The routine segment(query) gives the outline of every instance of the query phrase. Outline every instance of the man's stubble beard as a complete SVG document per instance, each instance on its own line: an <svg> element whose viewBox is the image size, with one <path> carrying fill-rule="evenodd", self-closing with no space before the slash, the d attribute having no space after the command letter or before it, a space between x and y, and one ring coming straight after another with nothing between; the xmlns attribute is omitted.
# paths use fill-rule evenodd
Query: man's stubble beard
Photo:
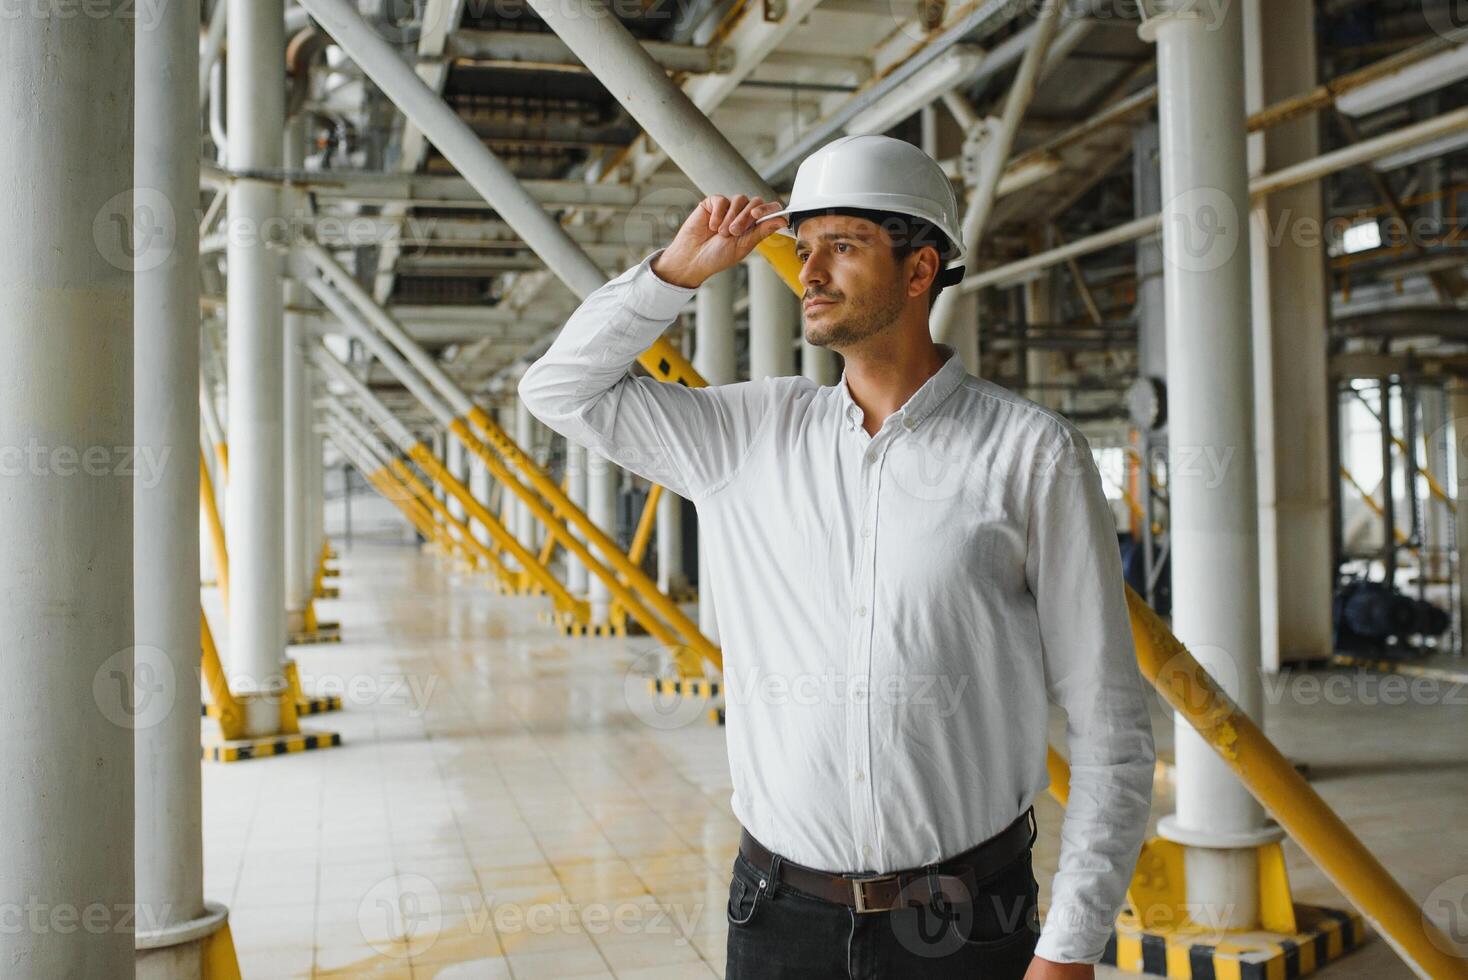
<svg viewBox="0 0 1468 980"><path fill-rule="evenodd" d="M900 285L894 281L887 292L872 290L858 303L853 303L840 319L829 322L811 322L802 314L804 339L813 346L831 348L849 347L878 334L896 322L906 301ZM823 295L818 291L813 291L812 295Z"/></svg>

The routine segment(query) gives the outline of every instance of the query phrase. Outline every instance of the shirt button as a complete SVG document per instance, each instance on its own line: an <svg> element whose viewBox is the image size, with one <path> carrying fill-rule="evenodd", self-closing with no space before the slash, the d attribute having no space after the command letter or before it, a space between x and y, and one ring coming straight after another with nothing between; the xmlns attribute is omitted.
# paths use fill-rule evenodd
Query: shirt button
<svg viewBox="0 0 1468 980"><path fill-rule="evenodd" d="M872 848L868 845L863 845L862 850L863 855L869 858L872 853Z"/></svg>
<svg viewBox="0 0 1468 980"><path fill-rule="evenodd" d="M861 531L863 537L867 537L869 538L872 534L872 529L869 527L863 527L862 532Z"/></svg>
<svg viewBox="0 0 1468 980"><path fill-rule="evenodd" d="M871 451L866 454L866 462L872 463L876 461L877 455L876 451Z"/></svg>
<svg viewBox="0 0 1468 980"><path fill-rule="evenodd" d="M857 607L856 611L857 617L862 617L866 616L867 608L863 605Z"/></svg>
<svg viewBox="0 0 1468 980"><path fill-rule="evenodd" d="M864 772L858 770L855 775L856 780L859 782L864 781L865 777Z"/></svg>

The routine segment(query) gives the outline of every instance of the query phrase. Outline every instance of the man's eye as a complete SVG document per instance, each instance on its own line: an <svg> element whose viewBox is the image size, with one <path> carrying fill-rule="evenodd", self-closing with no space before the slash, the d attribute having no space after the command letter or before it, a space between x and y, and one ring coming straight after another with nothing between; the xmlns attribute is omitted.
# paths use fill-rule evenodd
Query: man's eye
<svg viewBox="0 0 1468 980"><path fill-rule="evenodd" d="M849 247L848 243L837 243L835 246L836 251L840 254L845 254Z"/></svg>
<svg viewBox="0 0 1468 980"><path fill-rule="evenodd" d="M799 262L803 263L806 262L809 256L808 252L797 251L796 256Z"/></svg>

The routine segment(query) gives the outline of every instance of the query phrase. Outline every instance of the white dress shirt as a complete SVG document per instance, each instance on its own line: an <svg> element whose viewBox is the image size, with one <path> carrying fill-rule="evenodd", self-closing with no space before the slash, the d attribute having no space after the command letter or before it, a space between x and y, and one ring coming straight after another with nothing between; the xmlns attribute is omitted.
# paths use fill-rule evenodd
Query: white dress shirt
<svg viewBox="0 0 1468 980"><path fill-rule="evenodd" d="M1129 882L1148 820L1155 754L1151 727L1128 620L1115 525L1086 439L1066 418L967 372L947 346L945 364L870 436L844 382L825 388L804 377L783 377L694 389L630 373L636 358L661 335L694 291L665 283L648 268L656 253L586 298L545 354L524 375L518 390L531 412L552 429L696 503L711 581L700 583L702 599L714 602L721 631L733 814L759 841L792 862L831 872L892 871L930 864L966 850L1009 825L1047 786L1047 698L1066 709L1071 781L1052 896L1036 953L1055 961L1098 962Z"/></svg>

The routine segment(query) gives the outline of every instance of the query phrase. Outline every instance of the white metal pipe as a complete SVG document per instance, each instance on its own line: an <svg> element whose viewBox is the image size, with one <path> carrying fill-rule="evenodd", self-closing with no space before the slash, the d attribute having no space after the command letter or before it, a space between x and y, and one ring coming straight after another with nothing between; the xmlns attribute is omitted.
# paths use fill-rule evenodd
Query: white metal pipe
<svg viewBox="0 0 1468 980"><path fill-rule="evenodd" d="M1001 120L991 144L985 146L979 176L969 195L961 227L964 248L969 256L977 256L984 229L996 199L1000 178L1010 157L1020 124L1037 87L1045 57L1059 25L1066 4L1058 2L1044 3L1033 26L1034 40L1024 54L1007 96ZM940 295L931 315L931 333L936 340L946 342L955 328L959 307L957 290L945 290Z"/></svg>
<svg viewBox="0 0 1468 980"><path fill-rule="evenodd" d="M1256 178L1249 183L1249 193L1253 198L1311 181L1372 160L1389 153L1468 129L1468 108L1463 108L1334 150L1308 161ZM1069 242L1065 245L968 276L954 289L972 291L1020 279L1041 269L1156 233L1162 226L1162 212L1139 217L1116 227Z"/></svg>
<svg viewBox="0 0 1468 980"><path fill-rule="evenodd" d="M236 231L229 246L227 287L230 459L227 529L231 584L228 652L231 680L245 697L246 735L274 735L279 729L278 693L285 687L281 669L286 636L285 581L283 309L279 256L268 247L264 237L280 210L275 186L242 178L230 185L229 222ZM283 0L228 0L230 48L228 68L229 161L239 167L280 167L284 161Z"/></svg>
<svg viewBox="0 0 1468 980"><path fill-rule="evenodd" d="M210 76L222 48L227 24L228 0L215 0L207 27L207 32L202 39L198 59L198 87L199 105L205 105L209 99Z"/></svg>
<svg viewBox="0 0 1468 980"><path fill-rule="evenodd" d="M119 0L80 16L9 15L0 31L0 112L8 131L0 152L5 219L0 222L0 462L0 622L6 677L0 688L0 748L5 776L0 796L0 852L0 965L7 980L49 980L60 977L133 977L134 968L134 697L144 691L134 675L133 479L122 465L135 460L121 448L133 445L133 199L134 23ZM170 710L166 690L135 719L141 724Z"/></svg>
<svg viewBox="0 0 1468 980"><path fill-rule="evenodd" d="M347 390L349 397L361 407L385 436L403 452L412 449L419 441L352 372L323 345L318 344L311 349L312 361L328 379L339 384Z"/></svg>
<svg viewBox="0 0 1468 980"><path fill-rule="evenodd" d="M605 275L570 238L558 221L543 209L472 130L356 12L346 0L300 0L302 4L383 93L391 99L447 159L579 298L587 295L607 281Z"/></svg>
<svg viewBox="0 0 1468 980"><path fill-rule="evenodd" d="M767 261L757 257L745 263L749 279L749 311L750 379L788 376L795 373L794 344L799 323L799 311L796 298L779 274Z"/></svg>
<svg viewBox="0 0 1468 980"><path fill-rule="evenodd" d="M805 341L802 334L801 347L801 372L803 376L823 386L834 385L839 379L840 372L836 353L827 348L816 346Z"/></svg>
<svg viewBox="0 0 1468 980"><path fill-rule="evenodd" d="M621 22L594 0L529 0L531 6L641 126L653 141L703 193L744 194L772 200L776 195L768 183L751 167L729 140L670 77Z"/></svg>
<svg viewBox="0 0 1468 980"><path fill-rule="evenodd" d="M135 207L167 208L177 220L155 220L153 229L162 233L141 237L134 275L133 441L139 459L157 460L157 467L137 467L133 490L134 671L139 691L157 692L164 677L170 683L173 709L145 719L135 730L135 864L139 971L158 977L198 977L199 939L173 943L170 938L195 932L178 927L206 917L203 890L202 809L199 733L200 676L198 470L200 375L198 230L192 214L198 198L198 156L179 150L198 141L197 76L199 5L177 4L161 8L152 28L135 32ZM220 922L223 917L209 913L207 922Z"/></svg>
<svg viewBox="0 0 1468 980"><path fill-rule="evenodd" d="M567 496L584 514L587 510L589 498L588 477L589 462L587 448L576 443L568 441L566 466ZM584 563L575 555L567 551L565 555L567 566L567 589L573 596L584 597L588 596L589 580L589 571ZM578 541L586 542L585 533L573 524L569 529Z"/></svg>
<svg viewBox="0 0 1468 980"><path fill-rule="evenodd" d="M1158 44L1159 108L1162 185L1170 445L1175 453L1195 453L1212 464L1169 467L1174 632L1250 716L1261 723L1259 560L1248 239L1245 222L1250 207L1245 156L1245 120L1241 16L1237 5L1213 25L1189 13L1164 13L1147 20L1141 33ZM1174 715L1178 778L1176 812L1161 821L1159 834L1185 845L1187 901L1215 911L1219 927L1251 927L1259 920L1256 846L1270 839L1263 809L1189 723Z"/></svg>

